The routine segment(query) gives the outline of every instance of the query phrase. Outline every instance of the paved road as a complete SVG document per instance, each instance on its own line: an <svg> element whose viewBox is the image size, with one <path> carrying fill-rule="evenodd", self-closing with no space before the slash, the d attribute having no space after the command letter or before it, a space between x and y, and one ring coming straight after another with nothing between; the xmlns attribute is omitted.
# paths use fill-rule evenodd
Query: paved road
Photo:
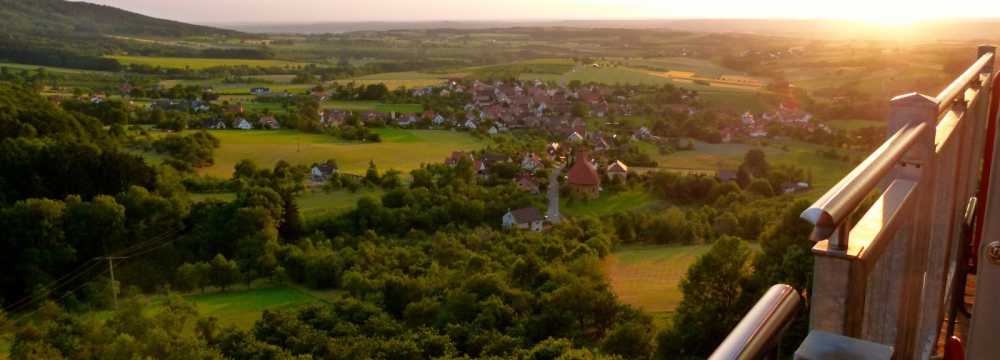
<svg viewBox="0 0 1000 360"><path fill-rule="evenodd" d="M546 214L547 220L551 223L559 223L561 220L561 215L559 207L560 200L559 191L559 178L563 169L563 165L557 165L550 174L549 179L549 184L547 192L548 202L548 208Z"/></svg>

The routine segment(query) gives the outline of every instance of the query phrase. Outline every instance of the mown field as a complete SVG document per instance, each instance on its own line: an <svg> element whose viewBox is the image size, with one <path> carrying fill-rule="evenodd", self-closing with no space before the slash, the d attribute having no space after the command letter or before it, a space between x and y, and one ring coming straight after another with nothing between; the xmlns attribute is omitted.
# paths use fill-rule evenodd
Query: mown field
<svg viewBox="0 0 1000 360"><path fill-rule="evenodd" d="M565 216L575 217L588 216L598 217L609 214L641 210L651 210L663 205L662 201L658 199L653 195L640 189L633 189L611 194L604 192L596 199L588 201L571 201L563 198L560 207L561 213Z"/></svg>
<svg viewBox="0 0 1000 360"><path fill-rule="evenodd" d="M370 161L374 161L380 170L396 169L405 173L417 168L422 164L441 162L455 150L471 150L482 148L484 141L462 132L384 128L375 130L384 138L382 143L366 143L346 142L328 135L309 134L294 130L262 131L215 130L210 132L221 140L221 146L215 151L215 165L201 170L202 173L221 178L231 177L235 164L242 159L251 159L261 166L270 167L281 159L290 163L308 165L332 159L336 160L342 172L354 174L363 174Z"/></svg>
<svg viewBox="0 0 1000 360"><path fill-rule="evenodd" d="M220 325L225 326L231 325L243 329L250 329L255 321L259 320L264 310L273 310L298 306L322 301L315 296L302 290L285 287L276 287L274 288L267 288L204 294L186 296L187 300L194 301L201 316L210 316L218 318Z"/></svg>
<svg viewBox="0 0 1000 360"><path fill-rule="evenodd" d="M164 68L189 69L204 69L213 67L226 66L269 67L289 67L296 68L305 66L307 63L278 60L235 59L211 58L185 58L163 57L129 56L108 56L124 64L134 64L152 66L156 66Z"/></svg>
<svg viewBox="0 0 1000 360"><path fill-rule="evenodd" d="M353 193L345 190L327 192L320 189L316 188L306 190L297 197L297 203L301 215L307 219L336 214L354 208L358 200L365 196L372 196L377 197L381 196L381 191L374 189L363 189ZM224 201L232 201L236 197L235 193L196 193L191 195L192 200L197 202L212 199Z"/></svg>
<svg viewBox="0 0 1000 360"><path fill-rule="evenodd" d="M709 250L710 245L674 246L652 245L644 246L625 246L616 250L603 261L603 269L615 294L623 303L635 306L661 317L673 311L683 299L679 284L686 273L689 266L700 256Z"/></svg>

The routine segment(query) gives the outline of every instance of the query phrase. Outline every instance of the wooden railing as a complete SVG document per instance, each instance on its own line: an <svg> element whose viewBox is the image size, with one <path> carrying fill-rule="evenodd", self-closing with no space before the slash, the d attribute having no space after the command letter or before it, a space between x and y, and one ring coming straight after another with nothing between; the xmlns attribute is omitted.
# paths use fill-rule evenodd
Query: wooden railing
<svg viewBox="0 0 1000 360"><path fill-rule="evenodd" d="M946 309L952 300L949 287L955 274L965 209L976 188L980 167L992 82L995 47L982 46L973 65L934 98L914 92L891 99L888 123L888 140L801 216L815 225L813 234L815 262L813 287L810 293L810 324L813 329L892 346L897 359L928 359L934 350ZM881 193L870 209L857 209L863 199L881 189ZM851 214L861 211L865 213L855 225L850 222Z"/></svg>
<svg viewBox="0 0 1000 360"><path fill-rule="evenodd" d="M827 343L831 339L847 339L858 343L839 348L882 346L894 359L928 359L934 352L944 316L954 294L949 287L953 283L959 258L966 207L976 190L980 174L992 87L995 46L980 46L972 65L935 97L914 93L897 96L890 101L887 140L858 166L803 213L802 217L815 225L810 239L816 243L812 251L815 257L813 285L807 296L810 309L810 339ZM874 195L876 200L868 209L858 208ZM992 216L1000 224L1000 211ZM1000 350L1000 341L993 347Z"/></svg>

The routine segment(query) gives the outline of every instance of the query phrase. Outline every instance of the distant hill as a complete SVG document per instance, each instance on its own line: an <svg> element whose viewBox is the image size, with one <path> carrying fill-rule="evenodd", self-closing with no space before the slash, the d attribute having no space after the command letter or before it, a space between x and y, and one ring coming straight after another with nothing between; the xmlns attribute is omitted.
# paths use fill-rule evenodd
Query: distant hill
<svg viewBox="0 0 1000 360"><path fill-rule="evenodd" d="M913 40L919 41L1000 40L1000 19L956 19L920 22L904 27L895 27L860 21L829 19L650 19L646 20L536 20L514 21L433 21L411 22L332 22L310 23L242 23L216 24L224 27L252 33L339 33L361 31L377 31L411 29L423 30L430 29L481 30L489 29L519 27L615 28L628 29L662 29L678 31L710 33L740 33L801 38L830 39Z"/></svg>
<svg viewBox="0 0 1000 360"><path fill-rule="evenodd" d="M0 0L0 62L10 62L81 69L117 71L122 69L122 63L104 56L110 54L126 54L181 57L232 57L262 59L273 57L268 49L235 47L225 48L195 48L158 42L143 41L132 38L153 39L178 39L192 37L245 39L259 37L241 32L154 18L108 6L58 0Z"/></svg>
<svg viewBox="0 0 1000 360"><path fill-rule="evenodd" d="M72 2L60 0L0 0L0 27L0 34L20 34L40 36L106 35L169 37L204 36L228 36L243 37L240 32L190 24L150 17L112 7L82 2Z"/></svg>

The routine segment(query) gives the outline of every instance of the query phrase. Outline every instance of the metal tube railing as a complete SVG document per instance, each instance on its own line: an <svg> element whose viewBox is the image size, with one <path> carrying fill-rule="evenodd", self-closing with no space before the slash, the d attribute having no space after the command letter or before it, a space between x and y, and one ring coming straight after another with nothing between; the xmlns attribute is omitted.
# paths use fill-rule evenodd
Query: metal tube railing
<svg viewBox="0 0 1000 360"><path fill-rule="evenodd" d="M800 307L800 296L796 290L789 285L779 284L770 288L717 348L708 359L713 360L760 359L774 351L781 335L796 316Z"/></svg>
<svg viewBox="0 0 1000 360"><path fill-rule="evenodd" d="M939 107L938 112L939 115L944 113L950 109L952 105L959 96L965 97L964 91L971 85L979 81L979 76L985 69L989 69L993 62L994 53L988 53L983 55L970 67L961 75L937 95L936 99Z"/></svg>
<svg viewBox="0 0 1000 360"><path fill-rule="evenodd" d="M835 230L842 225L871 191L881 182L884 177L930 127L925 123L921 123L915 126L907 125L902 128L886 141L857 167L811 206L802 213L801 217L816 226L810 240L817 241L830 239L830 249L847 250L846 230L838 237L830 238Z"/></svg>

